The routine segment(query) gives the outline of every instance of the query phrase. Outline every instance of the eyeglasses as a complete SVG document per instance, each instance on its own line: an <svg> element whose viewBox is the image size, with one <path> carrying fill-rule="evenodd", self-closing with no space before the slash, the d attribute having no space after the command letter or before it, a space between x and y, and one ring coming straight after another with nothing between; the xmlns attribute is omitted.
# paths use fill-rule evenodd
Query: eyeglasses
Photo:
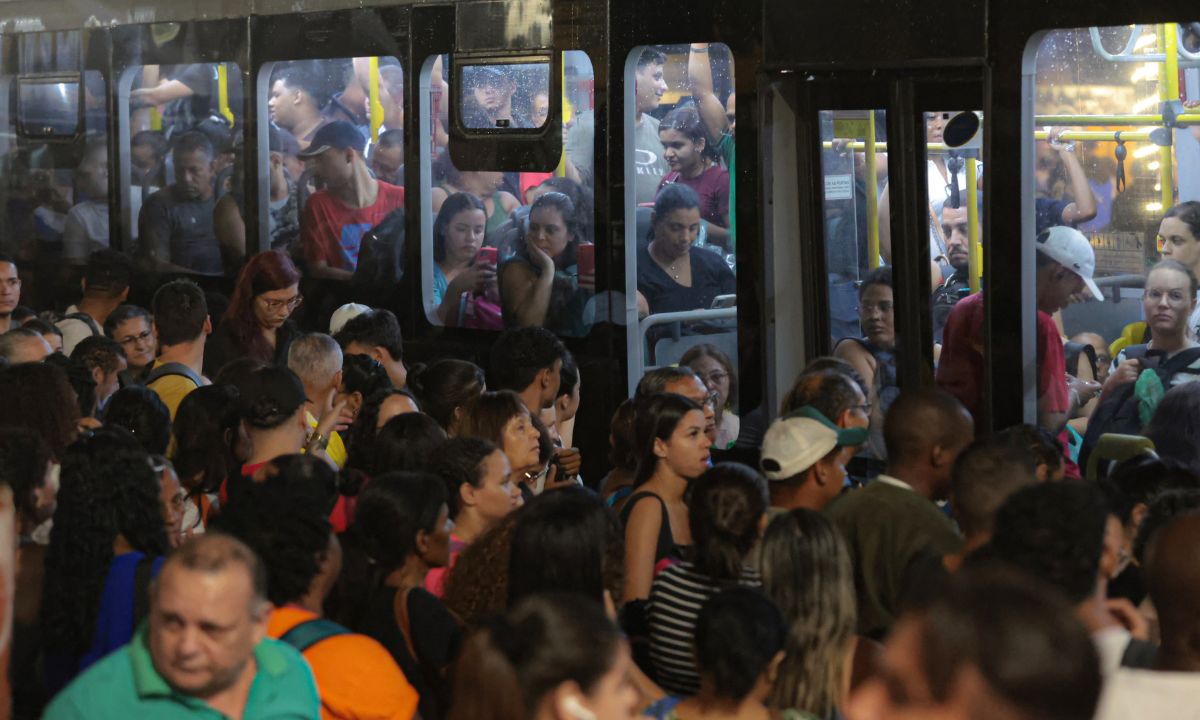
<svg viewBox="0 0 1200 720"><path fill-rule="evenodd" d="M286 308L290 313L301 305L303 301L303 296L299 294L291 298L280 300L267 298L260 296L258 297L263 303L266 310L272 312Z"/></svg>
<svg viewBox="0 0 1200 720"><path fill-rule="evenodd" d="M707 374L696 373L704 383L720 383L725 381L730 377L728 373L720 370L717 370Z"/></svg>
<svg viewBox="0 0 1200 720"><path fill-rule="evenodd" d="M140 344L152 338L154 333L148 329L141 333L123 338L117 342L121 345Z"/></svg>
<svg viewBox="0 0 1200 720"><path fill-rule="evenodd" d="M714 391L706 396L704 404L710 407L715 411L719 407L720 395L718 392Z"/></svg>

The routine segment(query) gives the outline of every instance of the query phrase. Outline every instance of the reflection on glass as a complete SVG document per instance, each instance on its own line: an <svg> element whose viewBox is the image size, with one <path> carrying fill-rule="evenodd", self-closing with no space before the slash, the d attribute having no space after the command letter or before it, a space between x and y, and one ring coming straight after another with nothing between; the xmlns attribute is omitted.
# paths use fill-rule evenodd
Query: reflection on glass
<svg viewBox="0 0 1200 720"><path fill-rule="evenodd" d="M546 125L549 109L549 62L467 65L462 69L463 83L459 100L462 123L468 129L535 129Z"/></svg>
<svg viewBox="0 0 1200 720"><path fill-rule="evenodd" d="M595 278L594 211L592 179L594 137L592 64L585 53L574 51L564 53L563 117L564 157L555 173L511 172L500 168L467 171L456 168L446 150L448 115L444 99L449 96L451 73L444 73L446 58L431 60L428 106L430 129L429 202L435 216L426 244L425 303L431 323L484 330L496 330L519 325L540 325L566 336L586 336L595 315ZM464 123L469 128L537 128L548 121L549 63L520 63L512 64L469 65L463 68L464 88L458 97Z"/></svg>
<svg viewBox="0 0 1200 720"><path fill-rule="evenodd" d="M19 85L19 121L22 133L31 136L42 136L67 137L75 135L79 128L79 111L80 87L77 81L54 81L22 80Z"/></svg>

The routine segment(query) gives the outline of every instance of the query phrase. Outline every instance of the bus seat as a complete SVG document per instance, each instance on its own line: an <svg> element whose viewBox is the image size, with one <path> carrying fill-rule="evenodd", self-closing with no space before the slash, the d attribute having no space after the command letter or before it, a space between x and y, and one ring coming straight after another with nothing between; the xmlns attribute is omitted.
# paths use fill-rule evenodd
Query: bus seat
<svg viewBox="0 0 1200 720"><path fill-rule="evenodd" d="M677 365L685 353L693 347L704 344L711 344L716 346L730 358L737 358L737 331L723 333L688 335L677 337L663 337L655 343L653 356L655 365L660 366Z"/></svg>
<svg viewBox="0 0 1200 720"><path fill-rule="evenodd" d="M1100 436L1087 461L1086 472L1086 480L1094 482L1099 478L1101 466L1111 463L1119 463L1136 456L1147 454L1156 456L1154 442L1144 436L1109 433Z"/></svg>
<svg viewBox="0 0 1200 720"><path fill-rule="evenodd" d="M648 243L652 225L651 220L653 213L653 208L640 206L636 208L636 239L637 243L636 248Z"/></svg>
<svg viewBox="0 0 1200 720"><path fill-rule="evenodd" d="M1109 347L1111 357L1115 359L1120 351L1126 347L1145 343L1149 341L1149 332L1147 323L1143 321L1127 324L1122 331L1121 336L1112 342Z"/></svg>

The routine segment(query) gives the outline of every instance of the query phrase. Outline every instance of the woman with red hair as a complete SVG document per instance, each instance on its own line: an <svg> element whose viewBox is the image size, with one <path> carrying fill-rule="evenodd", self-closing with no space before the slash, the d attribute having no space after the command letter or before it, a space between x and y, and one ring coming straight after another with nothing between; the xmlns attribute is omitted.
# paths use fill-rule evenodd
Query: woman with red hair
<svg viewBox="0 0 1200 720"><path fill-rule="evenodd" d="M299 290L301 274L290 258L282 251L274 250L260 253L250 258L239 274L228 308L218 327L206 343L204 368L206 376L213 377L230 361L246 357L268 364L285 366L289 346L298 333L295 324L288 318L303 300Z"/></svg>

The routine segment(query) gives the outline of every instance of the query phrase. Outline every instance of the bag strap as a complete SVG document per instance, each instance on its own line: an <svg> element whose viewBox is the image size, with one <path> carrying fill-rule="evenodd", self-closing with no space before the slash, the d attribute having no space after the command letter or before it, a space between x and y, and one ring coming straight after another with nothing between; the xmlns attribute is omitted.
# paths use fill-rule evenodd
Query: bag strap
<svg viewBox="0 0 1200 720"><path fill-rule="evenodd" d="M171 376L183 376L190 380L198 387L203 385L202 378L190 367L182 363L174 362L168 362L154 369L145 379L145 384L149 385L164 377Z"/></svg>
<svg viewBox="0 0 1200 720"><path fill-rule="evenodd" d="M298 651L302 653L316 644L328 638L340 635L351 634L349 630L333 621L322 618L314 618L298 624L282 635L279 640L290 645Z"/></svg>
<svg viewBox="0 0 1200 720"><path fill-rule="evenodd" d="M1200 347L1196 347L1181 351L1162 364L1162 369L1172 375L1188 368L1195 362L1200 359Z"/></svg>
<svg viewBox="0 0 1200 720"><path fill-rule="evenodd" d="M1152 668L1159 647L1153 643L1135 638L1131 638L1124 650L1120 662L1120 666L1125 668L1146 669Z"/></svg>
<svg viewBox="0 0 1200 720"><path fill-rule="evenodd" d="M145 554L136 565L133 578L133 592L134 626L138 624L149 614L150 594L149 589L153 575L154 566L156 558Z"/></svg>
<svg viewBox="0 0 1200 720"><path fill-rule="evenodd" d="M65 315L61 320L74 320L82 322L88 326L92 336L98 336L103 334L100 328L92 317L86 313L82 312L76 312Z"/></svg>
<svg viewBox="0 0 1200 720"><path fill-rule="evenodd" d="M394 600L394 613L397 624L409 653L415 662L420 662L412 637L411 620L408 611L407 602L412 589L411 587L395 593Z"/></svg>

